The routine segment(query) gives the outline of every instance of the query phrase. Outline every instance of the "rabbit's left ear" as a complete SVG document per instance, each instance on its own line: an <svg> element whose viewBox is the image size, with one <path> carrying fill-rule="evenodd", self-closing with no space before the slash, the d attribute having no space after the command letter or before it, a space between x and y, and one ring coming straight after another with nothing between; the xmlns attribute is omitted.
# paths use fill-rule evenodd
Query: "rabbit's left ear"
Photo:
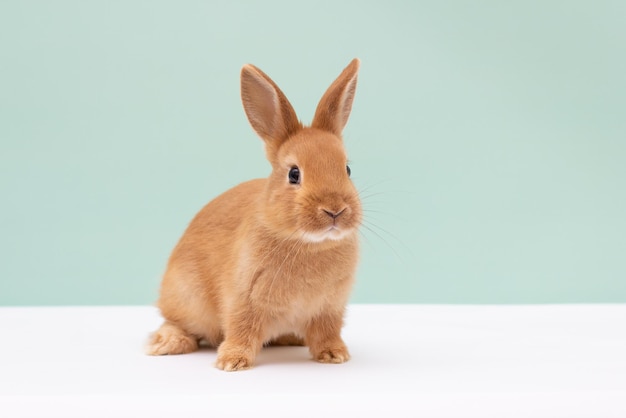
<svg viewBox="0 0 626 418"><path fill-rule="evenodd" d="M282 142L302 127L293 108L284 94L276 84L263 72L252 64L246 64L241 71L241 96L244 109L250 123L255 131L265 141L269 159L273 161L276 151Z"/></svg>
<svg viewBox="0 0 626 418"><path fill-rule="evenodd" d="M349 118L355 94L357 82L357 77L360 64L359 59L354 58L327 90L321 99L317 107L313 121L312 127L330 132L340 136Z"/></svg>

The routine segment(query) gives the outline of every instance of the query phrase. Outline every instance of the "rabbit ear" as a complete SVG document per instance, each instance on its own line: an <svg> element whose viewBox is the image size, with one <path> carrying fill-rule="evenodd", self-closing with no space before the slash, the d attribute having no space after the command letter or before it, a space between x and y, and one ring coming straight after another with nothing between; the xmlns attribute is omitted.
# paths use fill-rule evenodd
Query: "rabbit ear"
<svg viewBox="0 0 626 418"><path fill-rule="evenodd" d="M360 61L356 58L354 58L327 90L321 99L317 107L313 121L312 127L328 131L340 137L342 131L348 120L351 110L354 98Z"/></svg>
<svg viewBox="0 0 626 418"><path fill-rule="evenodd" d="M250 123L255 131L267 144L268 156L272 157L271 150L275 151L284 140L302 127L293 108L283 93L269 77L259 69L251 64L246 64L241 71L241 96L245 112Z"/></svg>

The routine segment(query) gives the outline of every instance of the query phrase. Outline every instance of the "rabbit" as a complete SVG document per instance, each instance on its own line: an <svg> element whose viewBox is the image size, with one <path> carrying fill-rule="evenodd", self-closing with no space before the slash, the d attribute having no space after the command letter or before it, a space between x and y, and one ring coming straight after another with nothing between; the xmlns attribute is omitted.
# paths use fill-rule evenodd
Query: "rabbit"
<svg viewBox="0 0 626 418"><path fill-rule="evenodd" d="M249 123L265 144L265 152L273 170L268 178L247 181L223 193L207 204L193 219L172 252L161 285L158 304L165 323L151 336L146 352L151 355L182 354L197 350L201 341L217 348L216 367L227 372L252 368L257 355L265 344L307 345L314 360L324 363L344 363L351 357L341 335L345 309L355 278L359 250L358 231L363 215L358 193L351 180L342 134L352 109L360 61L354 58L325 93L318 104L311 126L305 126L299 121L292 106L278 86L261 70L250 64L243 66L241 73L241 98Z"/></svg>

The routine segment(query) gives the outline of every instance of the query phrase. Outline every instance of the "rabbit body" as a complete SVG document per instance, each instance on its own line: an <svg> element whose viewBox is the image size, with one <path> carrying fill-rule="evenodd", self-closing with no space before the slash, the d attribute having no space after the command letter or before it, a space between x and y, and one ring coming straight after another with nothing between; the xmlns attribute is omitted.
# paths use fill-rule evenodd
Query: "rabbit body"
<svg viewBox="0 0 626 418"><path fill-rule="evenodd" d="M249 64L242 69L242 99L247 116L254 129L265 142L267 156L273 168L269 178L251 180L232 188L211 201L195 216L173 251L163 278L158 305L166 322L153 336L147 352L154 355L187 353L196 350L201 340L218 348L217 368L229 371L246 369L253 366L255 357L264 344L307 345L314 359L321 362L340 363L349 360L348 350L340 336L345 308L353 284L358 258L358 229L362 215L359 198L346 170L346 157L341 135L351 108L359 62L354 60L326 92L319 105L311 128L302 126L284 95L268 76Z"/></svg>

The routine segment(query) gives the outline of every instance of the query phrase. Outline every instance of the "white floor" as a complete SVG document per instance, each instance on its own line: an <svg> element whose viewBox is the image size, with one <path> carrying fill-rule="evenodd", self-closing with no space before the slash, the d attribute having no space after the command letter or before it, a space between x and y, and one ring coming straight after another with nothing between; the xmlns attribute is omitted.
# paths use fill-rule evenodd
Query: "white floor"
<svg viewBox="0 0 626 418"><path fill-rule="evenodd" d="M141 352L147 336L161 321L154 307L0 308L0 417L170 417L199 412L206 416L291 416L350 416L499 417L561 417L626 418L626 305L478 306L407 305L351 305L344 334L353 359L344 365L328 365L312 362L305 347L264 348L253 370L229 373L214 369L215 350L207 349L184 356L148 357Z"/></svg>

